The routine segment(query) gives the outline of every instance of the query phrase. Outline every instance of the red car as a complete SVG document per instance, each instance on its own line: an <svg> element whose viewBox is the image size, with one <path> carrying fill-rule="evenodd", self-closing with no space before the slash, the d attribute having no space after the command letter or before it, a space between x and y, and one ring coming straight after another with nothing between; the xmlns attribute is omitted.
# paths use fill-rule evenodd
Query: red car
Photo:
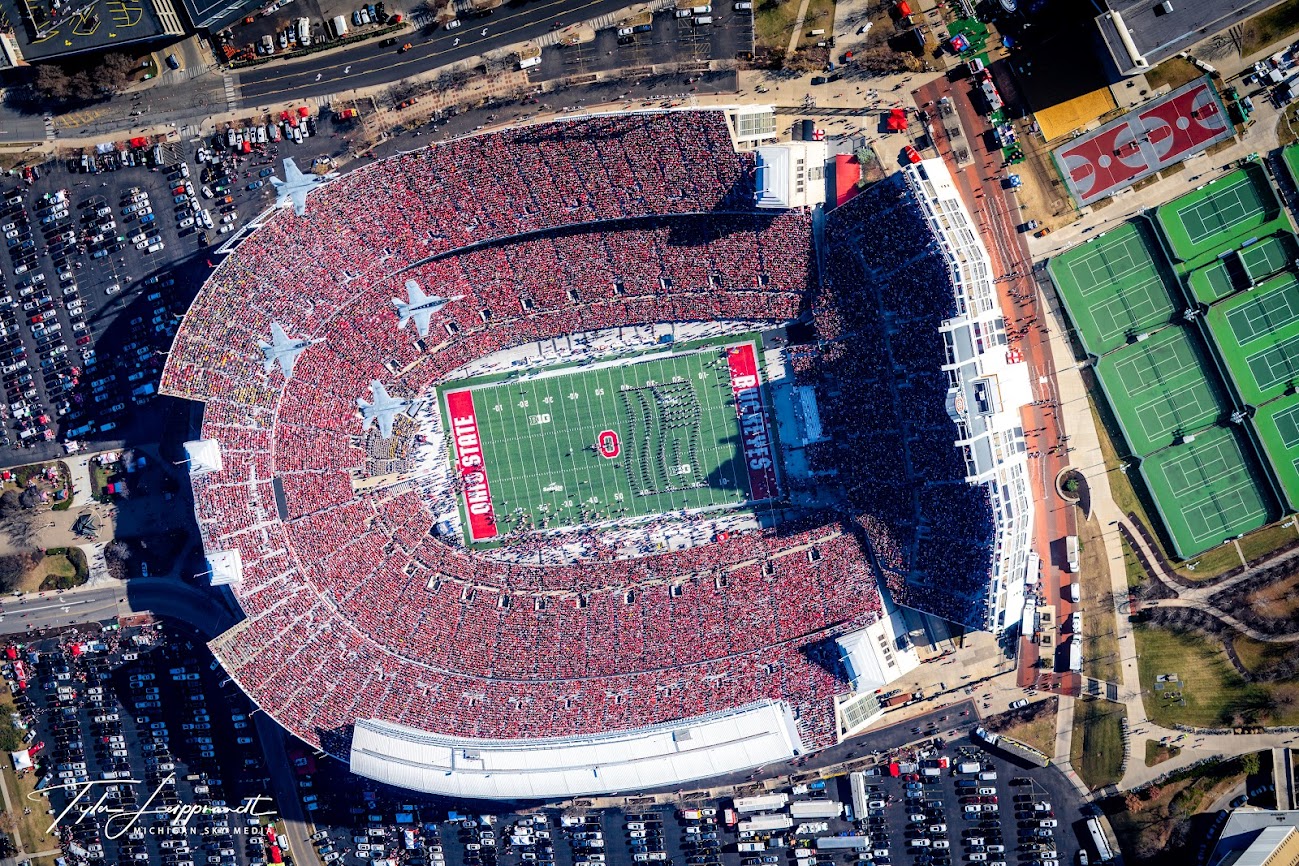
<svg viewBox="0 0 1299 866"><path fill-rule="evenodd" d="M88 344L92 341L92 337L89 335L83 335L78 337L76 341L76 345L83 346Z"/></svg>
<svg viewBox="0 0 1299 866"><path fill-rule="evenodd" d="M907 145L904 149L904 155L909 162L913 164L921 162L921 157L913 146Z"/></svg>
<svg viewBox="0 0 1299 866"><path fill-rule="evenodd" d="M43 314L35 314L28 319L31 324L38 324L44 322Z"/></svg>

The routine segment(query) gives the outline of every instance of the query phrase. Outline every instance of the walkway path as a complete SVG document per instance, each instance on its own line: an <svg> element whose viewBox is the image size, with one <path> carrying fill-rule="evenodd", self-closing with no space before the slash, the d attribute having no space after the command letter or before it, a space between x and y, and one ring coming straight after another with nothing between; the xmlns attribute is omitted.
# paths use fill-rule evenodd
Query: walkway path
<svg viewBox="0 0 1299 866"><path fill-rule="evenodd" d="M786 59L791 58L795 52L805 23L806 15L810 4L810 0L801 0L796 18L785 55Z"/></svg>

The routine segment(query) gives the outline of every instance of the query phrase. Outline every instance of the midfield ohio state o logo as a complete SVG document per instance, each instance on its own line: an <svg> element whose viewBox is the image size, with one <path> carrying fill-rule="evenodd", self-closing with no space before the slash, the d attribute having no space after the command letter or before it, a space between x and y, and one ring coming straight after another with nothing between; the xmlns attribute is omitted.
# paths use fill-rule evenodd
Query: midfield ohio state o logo
<svg viewBox="0 0 1299 866"><path fill-rule="evenodd" d="M620 442L617 433L611 430L601 431L597 438L597 447L601 456L607 459L617 458L621 451Z"/></svg>

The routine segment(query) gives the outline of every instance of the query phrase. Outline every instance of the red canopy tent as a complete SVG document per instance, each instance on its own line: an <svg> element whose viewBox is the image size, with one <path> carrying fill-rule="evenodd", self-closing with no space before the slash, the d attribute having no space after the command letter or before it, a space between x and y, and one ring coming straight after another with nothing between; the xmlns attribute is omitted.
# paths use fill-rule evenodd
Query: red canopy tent
<svg viewBox="0 0 1299 866"><path fill-rule="evenodd" d="M298 109L298 115L304 118L309 116L310 114L308 107L304 106L300 106Z"/></svg>
<svg viewBox="0 0 1299 866"><path fill-rule="evenodd" d="M900 108L896 108L891 110L886 120L886 125L890 132L905 132L908 126L908 122L905 110Z"/></svg>
<svg viewBox="0 0 1299 866"><path fill-rule="evenodd" d="M897 10L900 16L907 17L912 14L911 8L906 0L901 0L897 6Z"/></svg>
<svg viewBox="0 0 1299 866"><path fill-rule="evenodd" d="M856 157L850 154L837 154L835 158L835 168L836 206L844 204L859 192L857 184L861 177L861 166Z"/></svg>

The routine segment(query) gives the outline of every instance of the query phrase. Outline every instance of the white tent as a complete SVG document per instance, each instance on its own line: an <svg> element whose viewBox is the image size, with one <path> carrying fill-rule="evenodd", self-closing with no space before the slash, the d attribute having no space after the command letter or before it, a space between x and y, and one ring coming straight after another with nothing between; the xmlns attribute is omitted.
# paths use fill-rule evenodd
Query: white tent
<svg viewBox="0 0 1299 866"><path fill-rule="evenodd" d="M14 766L15 772L20 772L24 770L32 768L33 764L31 760L29 752L27 749L16 751L9 753Z"/></svg>
<svg viewBox="0 0 1299 866"><path fill-rule="evenodd" d="M189 464L191 475L198 475L210 472L220 472L223 468L223 461L219 443L215 438L185 442L184 447Z"/></svg>

